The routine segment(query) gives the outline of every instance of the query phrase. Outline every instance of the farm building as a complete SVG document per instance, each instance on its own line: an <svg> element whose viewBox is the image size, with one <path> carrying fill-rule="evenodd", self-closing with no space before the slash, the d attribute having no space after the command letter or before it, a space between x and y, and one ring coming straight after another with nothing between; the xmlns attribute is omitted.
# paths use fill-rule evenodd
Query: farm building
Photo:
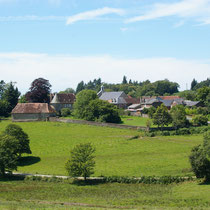
<svg viewBox="0 0 210 210"><path fill-rule="evenodd" d="M48 120L50 116L51 117L55 117L56 116L56 112L54 108L46 103L18 103L14 109L12 111L12 120L15 121L41 121Z"/></svg>
<svg viewBox="0 0 210 210"><path fill-rule="evenodd" d="M104 87L102 86L100 91L99 91L97 95L98 95L99 99L107 101L112 104L116 105L119 108L126 108L130 105L132 104L139 103L139 100L131 97L131 96L126 95L123 91L110 92L106 92L104 91Z"/></svg>
<svg viewBox="0 0 210 210"><path fill-rule="evenodd" d="M59 94L55 93L57 94L51 95L52 99L50 103L55 109L58 113L62 108L68 108L72 109L74 103L76 99L75 95L73 93L65 94Z"/></svg>

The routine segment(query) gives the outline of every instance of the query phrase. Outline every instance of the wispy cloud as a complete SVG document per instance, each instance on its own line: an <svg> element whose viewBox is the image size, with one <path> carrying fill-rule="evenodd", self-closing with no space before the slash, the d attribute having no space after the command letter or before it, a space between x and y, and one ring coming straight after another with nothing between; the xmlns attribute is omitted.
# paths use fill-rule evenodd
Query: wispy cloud
<svg viewBox="0 0 210 210"><path fill-rule="evenodd" d="M102 8L94 10L88 11L81 13L79 13L75 15L68 17L66 24L68 25L83 20L91 20L96 18L102 16L106 15L111 14L123 15L124 14L124 10L115 8L103 7L105 8Z"/></svg>
<svg viewBox="0 0 210 210"><path fill-rule="evenodd" d="M26 16L0 16L0 22L13 22L30 21L64 21L68 18L64 16L40 16L28 15Z"/></svg>
<svg viewBox="0 0 210 210"><path fill-rule="evenodd" d="M18 87L22 93L26 92L33 80L39 77L43 77L49 80L52 85L53 91L60 91L65 89L70 86L75 88L80 81L83 80L87 82L92 79L100 77L103 81L113 83L120 83L124 75L125 75L129 78L141 81L149 79L151 81L161 80L167 78L172 81L176 81L181 85L181 89L186 88L186 83L190 84L193 78L199 81L203 80L209 77L210 67L210 61L200 60L185 60L173 58L153 58L135 59L117 58L109 56L82 56L60 55L39 54L27 53L0 53L0 59L1 79L5 80L6 82L13 81L17 82Z"/></svg>
<svg viewBox="0 0 210 210"><path fill-rule="evenodd" d="M207 24L210 24L210 0L184 0L174 3L161 3L152 5L150 10L139 16L134 17L130 18L125 21L126 23L130 23L140 21L150 20L160 18L172 16L176 16L183 19L187 18L191 18L196 21Z"/></svg>

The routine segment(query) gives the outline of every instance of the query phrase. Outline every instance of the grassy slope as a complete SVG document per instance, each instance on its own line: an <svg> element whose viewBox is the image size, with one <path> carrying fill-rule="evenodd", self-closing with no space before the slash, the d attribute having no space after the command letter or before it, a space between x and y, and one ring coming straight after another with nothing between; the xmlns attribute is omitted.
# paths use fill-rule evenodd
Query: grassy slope
<svg viewBox="0 0 210 210"><path fill-rule="evenodd" d="M146 118L135 116L121 116L121 118L123 122L123 124L127 125L140 126L146 126L146 121L150 118Z"/></svg>
<svg viewBox="0 0 210 210"><path fill-rule="evenodd" d="M141 135L139 131L121 129L98 127L94 126L70 124L51 122L33 122L29 123L17 123L27 132L30 137L31 141L32 156L40 157L41 161L31 165L22 166L17 169L22 172L64 175L66 174L64 166L68 158L70 149L72 149L76 144L84 142L91 142L96 148L96 161L95 176L106 175L106 176L117 175L131 176L154 175L180 175L193 174L189 171L190 165L188 160L188 156L192 147L201 143L202 141L202 136L182 136L160 137L148 138L150 137L140 137L139 139L131 140L127 140L131 137L137 135ZM2 121L0 125L0 131L2 131L10 121Z"/></svg>
<svg viewBox="0 0 210 210"><path fill-rule="evenodd" d="M178 208L203 209L208 209L210 202L209 198L210 194L209 189L209 185L200 185L196 182L188 182L179 184L163 185L126 184L104 184L84 186L79 186L66 183L52 183L33 181L12 181L8 182L0 182L0 209L10 208L19 209L48 208L46 207L55 208L71 208L67 205L54 205L57 203L61 203L65 202L72 203L89 204L93 207L95 206L98 210L98 207L132 207L148 209L173 209L174 207ZM75 206L74 209L79 209L79 206Z"/></svg>

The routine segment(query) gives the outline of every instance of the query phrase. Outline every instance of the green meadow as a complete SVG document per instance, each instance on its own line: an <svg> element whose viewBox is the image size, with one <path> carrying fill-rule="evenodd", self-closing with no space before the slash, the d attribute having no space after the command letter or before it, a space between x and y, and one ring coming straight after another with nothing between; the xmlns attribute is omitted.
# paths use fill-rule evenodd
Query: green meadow
<svg viewBox="0 0 210 210"><path fill-rule="evenodd" d="M69 151L77 144L87 142L91 142L96 148L95 158L96 164L94 176L136 176L136 177L153 175L157 176L170 175L178 175L182 176L189 175L193 175L190 168L188 157L193 146L200 144L202 141L202 135L184 136L173 136L165 137L161 136L153 137L144 137L143 132L134 130L101 127L95 126L72 124L53 122L29 122L25 123L18 123L29 136L32 153L29 157L25 157L18 169L19 172L44 174L63 175L67 175L64 166L69 156ZM0 124L0 131L4 131L5 126L12 122L9 120L3 120Z"/></svg>
<svg viewBox="0 0 210 210"><path fill-rule="evenodd" d="M209 185L201 184L197 181L186 182L178 184L163 185L155 184L157 185L139 184L122 184L114 183L110 184L82 185L77 185L66 182L67 183L60 183L36 181L0 181L0 209L77 209L149 209L147 210L154 209L158 210L167 209L209 209L210 205L210 196Z"/></svg>

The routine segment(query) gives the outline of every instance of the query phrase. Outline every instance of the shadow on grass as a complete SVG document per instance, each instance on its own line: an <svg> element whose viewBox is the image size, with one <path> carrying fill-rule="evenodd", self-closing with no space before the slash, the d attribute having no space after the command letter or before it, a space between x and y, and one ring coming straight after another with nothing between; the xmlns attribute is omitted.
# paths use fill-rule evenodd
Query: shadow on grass
<svg viewBox="0 0 210 210"><path fill-rule="evenodd" d="M21 157L19 161L18 162L18 166L27 166L40 162L41 158L40 157L32 156L28 156L24 157Z"/></svg>
<svg viewBox="0 0 210 210"><path fill-rule="evenodd" d="M210 180L203 180L203 181L198 184L200 185L210 185Z"/></svg>
<svg viewBox="0 0 210 210"><path fill-rule="evenodd" d="M10 181L23 181L25 177L23 176L19 176L13 175L7 174L9 175L1 176L0 177L0 182L3 181L3 182Z"/></svg>
<svg viewBox="0 0 210 210"><path fill-rule="evenodd" d="M79 186L83 186L94 185L104 184L104 180L103 179L97 180L99 179L93 179L89 180L85 180L87 181L83 180L73 180L72 184Z"/></svg>

